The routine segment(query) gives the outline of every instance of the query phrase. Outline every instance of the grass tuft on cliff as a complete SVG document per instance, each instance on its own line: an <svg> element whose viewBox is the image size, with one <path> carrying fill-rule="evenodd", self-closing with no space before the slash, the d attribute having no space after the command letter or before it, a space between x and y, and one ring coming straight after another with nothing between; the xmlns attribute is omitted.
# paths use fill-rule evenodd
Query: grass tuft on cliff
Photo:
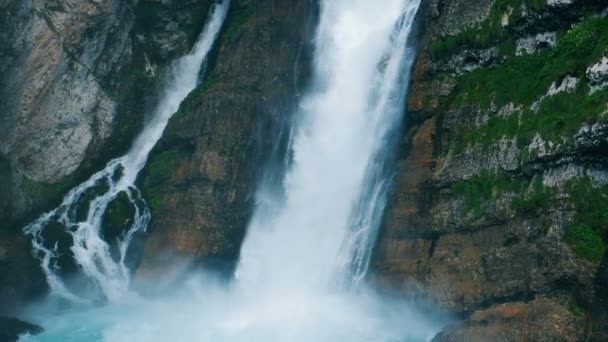
<svg viewBox="0 0 608 342"><path fill-rule="evenodd" d="M574 253L583 258L595 262L600 261L606 250L606 245L599 234L589 226L584 224L573 224L566 227L564 239L571 247Z"/></svg>
<svg viewBox="0 0 608 342"><path fill-rule="evenodd" d="M517 138L518 146L523 147L530 143L537 133L545 140L561 143L564 137L572 134L584 124L605 120L608 100L608 88L590 94L585 75L586 69L608 52L608 18L590 17L563 34L556 47L537 54L525 55L511 58L495 68L475 70L458 78L458 87L450 107L463 109L473 105L490 114L486 123L479 126L477 130L466 128L456 129L452 137L456 152L460 154L468 145L488 149L502 138ZM566 76L576 77L579 83L574 91L558 93L552 96L544 96L552 84L559 85ZM496 111L510 103L521 107L506 117L497 115ZM537 105L536 111L530 108L535 101Z"/></svg>
<svg viewBox="0 0 608 342"><path fill-rule="evenodd" d="M535 13L540 11L546 7L546 0L497 0L493 6L487 19L481 23L474 27L468 28L456 35L437 40L431 43L429 52L434 59L444 59L448 57L457 50L463 47L483 49L496 45L508 35L507 27L503 25L503 18L508 20L511 23L521 19L524 14L524 10ZM509 49L509 46L503 45L500 50ZM509 45L514 44L511 41Z"/></svg>
<svg viewBox="0 0 608 342"><path fill-rule="evenodd" d="M148 164L145 171L146 174L144 184L144 192L152 210L159 209L164 194L171 178L177 167L181 161L188 157L188 154L184 151L177 149L172 149L155 154Z"/></svg>

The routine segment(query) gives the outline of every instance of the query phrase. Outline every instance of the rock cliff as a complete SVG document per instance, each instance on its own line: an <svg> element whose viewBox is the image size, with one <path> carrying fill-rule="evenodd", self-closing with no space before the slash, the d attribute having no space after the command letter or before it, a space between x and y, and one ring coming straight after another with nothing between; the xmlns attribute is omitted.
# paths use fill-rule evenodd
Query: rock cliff
<svg viewBox="0 0 608 342"><path fill-rule="evenodd" d="M70 188L112 158L125 151L145 119L145 113L154 105L163 73L172 59L188 51L201 28L212 1L159 1L101 0L74 1L4 0L0 2L0 166L0 280L0 311L16 309L22 301L44 289L44 281L30 252L29 242L18 229L43 211L57 204Z"/></svg>
<svg viewBox="0 0 608 342"><path fill-rule="evenodd" d="M217 53L208 66L205 80L184 102L170 124L144 172L143 188L153 207L153 218L140 275L171 263L176 256L194 257L196 263L204 262L207 267L229 270L236 261L254 203L254 197L258 182L265 165L271 162L272 149L280 148L282 133L299 92L306 78L310 49L308 45L316 6L314 1L259 0L233 4L218 42Z"/></svg>
<svg viewBox="0 0 608 342"><path fill-rule="evenodd" d="M416 298L426 298L464 320L437 337L437 341L488 340L602 340L606 338L606 274L608 230L608 183L607 142L608 94L605 63L608 52L608 19L603 1L561 1L446 0L429 2L422 45L414 71L408 102L409 129L403 140L403 156L375 256L372 280L388 290Z"/></svg>

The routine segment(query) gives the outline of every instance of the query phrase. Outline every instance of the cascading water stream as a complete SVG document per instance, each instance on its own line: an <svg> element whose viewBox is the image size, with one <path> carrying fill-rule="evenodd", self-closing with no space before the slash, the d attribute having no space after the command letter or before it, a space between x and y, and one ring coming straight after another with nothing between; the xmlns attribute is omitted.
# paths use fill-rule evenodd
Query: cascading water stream
<svg viewBox="0 0 608 342"><path fill-rule="evenodd" d="M25 337L23 341L80 341L84 340L127 341L229 341L233 342L274 341L330 342L337 341L429 341L445 322L441 319L417 312L411 304L394 299L388 300L375 294L363 282L385 203L390 177L391 134L400 127L413 53L407 46L420 0L383 0L380 6L376 0L320 0L320 19L316 37L311 88L300 103L290 130L283 182L275 189L276 181L264 181L258 192L258 204L243 244L234 282L229 285L217 283L207 274L192 273L173 287L149 299L130 292L126 299L106 306L65 313L58 317L44 312L33 318L49 330L37 337ZM140 194L131 185L146 156L129 162L135 173L121 171L121 177L129 180L122 188L137 202ZM113 172L104 171L93 177L112 179ZM147 221L147 212L142 208L141 219ZM36 238L40 229L28 228ZM64 209L49 216L62 215L69 210ZM44 257L55 256L48 249ZM274 168L268 176L276 177Z"/></svg>
<svg viewBox="0 0 608 342"><path fill-rule="evenodd" d="M126 253L134 234L145 231L150 218L150 212L138 189L134 185L137 176L144 166L151 151L161 137L172 115L178 110L181 103L196 86L202 66L221 28L229 7L229 0L224 0L220 4L214 5L208 22L189 55L184 56L173 65L171 75L158 106L143 130L136 139L127 154L108 163L104 169L96 173L83 183L71 190L65 197L59 207L43 215L23 230L32 237L33 253L40 258L42 268L53 293L65 298L76 301L87 301L68 289L57 272L58 249L56 245L50 247L45 245L44 233L47 226L55 222L60 223L73 238L72 252L83 273L97 284L105 297L111 301L119 298L127 292L130 281L130 271L125 264ZM102 220L108 206L120 193L125 193L134 209L133 222L118 241L118 257L113 257L109 245L102 237ZM86 216L83 220L76 213L81 200L87 192L95 189L97 186L105 190L90 202Z"/></svg>
<svg viewBox="0 0 608 342"><path fill-rule="evenodd" d="M241 259L237 272L239 282L245 288L257 288L261 283L266 288L290 288L323 287L333 280L346 277L349 283L358 282L364 277L384 206L388 181L383 161L390 149L387 145L388 136L401 122L409 73L413 55L406 47L420 0L387 0L380 6L371 0L328 0L321 2L321 19L315 40L316 45L312 92L301 102L298 115L299 121L293 143L293 164L287 172L284 182L284 201L274 201L282 206L275 211L263 210L255 215L242 248ZM289 266L285 268L284 261L289 259ZM265 195L271 192L261 189ZM270 218L268 212L274 213Z"/></svg>

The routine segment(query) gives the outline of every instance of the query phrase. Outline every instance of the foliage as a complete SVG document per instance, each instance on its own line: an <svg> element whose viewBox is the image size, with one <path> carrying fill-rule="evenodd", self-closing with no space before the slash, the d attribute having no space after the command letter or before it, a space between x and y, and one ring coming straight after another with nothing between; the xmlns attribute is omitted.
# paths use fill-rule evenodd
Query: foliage
<svg viewBox="0 0 608 342"><path fill-rule="evenodd" d="M599 187L595 187L589 178L584 178L576 181L569 181L566 187L569 197L575 208L574 224L568 226L564 235L564 239L572 248L577 255L592 261L599 261L606 250L606 244L604 240L608 234L608 186Z"/></svg>
<svg viewBox="0 0 608 342"><path fill-rule="evenodd" d="M543 183L540 177L534 179L531 185L530 190L528 195L524 194L514 198L511 203L511 208L516 211L520 213L529 212L540 209L544 210L548 208L551 199L553 194L552 190L544 187Z"/></svg>
<svg viewBox="0 0 608 342"><path fill-rule="evenodd" d="M152 209L158 209L161 203L163 194L166 192L167 186L174 172L181 161L188 157L185 151L174 148L154 155L153 157L146 167L146 176L144 184L144 192L149 202Z"/></svg>
<svg viewBox="0 0 608 342"><path fill-rule="evenodd" d="M573 303L570 306L570 310L572 313L574 315L578 317L582 316L583 312L581 308L577 305Z"/></svg>
<svg viewBox="0 0 608 342"><path fill-rule="evenodd" d="M598 18L592 17L575 26L563 35L555 47L537 54L531 54L511 58L496 68L490 69L479 69L462 76L459 81L460 98L456 101L463 104L470 103L479 104L482 108L487 109L493 105L499 108L510 102L517 104L530 105L548 90L551 83L559 81L567 75L583 78L586 68L597 60L606 52L608 45L608 18Z"/></svg>
<svg viewBox="0 0 608 342"><path fill-rule="evenodd" d="M585 224L573 224L566 227L564 239L571 247L575 254L590 261L600 261L606 249L606 246L600 235L589 226Z"/></svg>
<svg viewBox="0 0 608 342"><path fill-rule="evenodd" d="M245 7L240 7L231 12L228 17L226 21L227 25L222 34L220 38L222 43L230 43L234 40L241 29L248 21L252 17L255 12L257 8L256 6L251 4Z"/></svg>
<svg viewBox="0 0 608 342"><path fill-rule="evenodd" d="M608 51L608 18L598 18L592 17L575 26L563 35L556 47L540 53L514 57L493 69L479 69L458 78L457 92L450 106L463 109L471 105L479 107L482 111L490 112L507 104L522 105L524 109L515 112L505 118L491 113L487 122L474 131L467 127L455 130L452 139L456 152L460 152L468 145L488 148L503 137L511 138L516 136L520 147L529 144L537 132L544 140L560 142L561 138L575 132L584 122L595 122L606 119L601 116L606 112L608 100L608 88L589 95L589 87L583 82L586 68ZM579 84L574 92L564 92L551 96L543 97L553 82L559 84L566 75L579 78ZM529 108L537 99L542 99L539 103L536 111Z"/></svg>
<svg viewBox="0 0 608 342"><path fill-rule="evenodd" d="M453 194L463 199L465 210L472 214L472 219L477 219L483 215L483 210L482 205L483 201L489 201L493 202L499 199L505 192L518 193L523 191L523 184L517 180L495 172L486 171L467 180L462 180L452 184L451 189Z"/></svg>

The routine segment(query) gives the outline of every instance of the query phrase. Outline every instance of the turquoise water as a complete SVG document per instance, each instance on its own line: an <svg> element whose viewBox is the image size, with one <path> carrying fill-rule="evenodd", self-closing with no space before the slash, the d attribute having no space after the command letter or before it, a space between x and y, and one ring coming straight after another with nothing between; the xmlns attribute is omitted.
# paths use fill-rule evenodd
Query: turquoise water
<svg viewBox="0 0 608 342"><path fill-rule="evenodd" d="M145 298L132 294L121 302L97 308L85 308L66 311L54 311L43 305L31 314L31 319L44 327L46 332L37 336L26 336L19 340L23 342L122 341L154 342L159 341L310 341L429 341L439 330L438 320L410 309L411 304L383 299L366 291L355 294L346 294L336 291L312 292L308 290L268 293L261 292L255 293L234 287L227 288L223 286L203 287L201 278L191 278L177 294Z"/></svg>

